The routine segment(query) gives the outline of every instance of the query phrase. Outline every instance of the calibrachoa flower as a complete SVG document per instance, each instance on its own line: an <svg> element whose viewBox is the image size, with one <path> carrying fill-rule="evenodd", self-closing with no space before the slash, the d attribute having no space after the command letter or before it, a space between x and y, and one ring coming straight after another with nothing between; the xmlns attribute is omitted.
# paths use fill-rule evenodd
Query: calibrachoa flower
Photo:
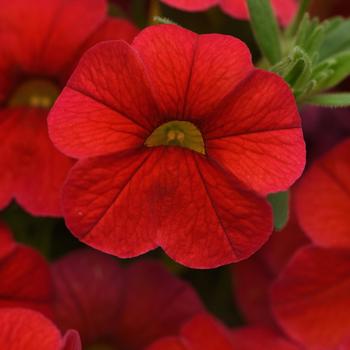
<svg viewBox="0 0 350 350"><path fill-rule="evenodd" d="M297 187L296 198L296 206L301 225L314 244L323 247L310 246L300 249L292 259L277 280L272 289L272 304L276 318L282 327L291 337L312 349L330 350L337 349L349 349L350 329L350 318L349 314L350 302L349 294L350 290L350 250L349 229L350 225L349 216L350 205L349 192L349 178L350 140L346 140L334 148L314 163L306 173Z"/></svg>
<svg viewBox="0 0 350 350"><path fill-rule="evenodd" d="M273 282L299 248L309 243L305 235L301 230L298 224L293 209L289 221L283 230L274 232L268 241L258 253L248 259L237 264L233 267L232 276L234 296L238 306L243 316L247 323L267 326L271 328L278 328L271 311L270 294L270 289Z"/></svg>
<svg viewBox="0 0 350 350"><path fill-rule="evenodd" d="M350 237L349 233L350 221L350 178L349 174L350 170L350 139L346 139L314 163L310 169L305 174L297 187L296 198L296 207L299 220L301 225L305 232L315 244L325 247L329 247L350 248Z"/></svg>
<svg viewBox="0 0 350 350"><path fill-rule="evenodd" d="M160 337L177 334L181 325L190 318L204 309L198 297L192 288L186 283L174 277L155 261L141 261L133 263L126 268L121 268L114 258L95 251L81 250L69 254L53 264L53 274L56 293L55 307L57 323L63 331L72 328L78 330L81 336L84 347L131 350L142 350L153 341Z"/></svg>
<svg viewBox="0 0 350 350"><path fill-rule="evenodd" d="M292 93L282 79L277 75L253 68L248 48L240 41L232 37L214 34L201 36L174 25L162 25L146 28L130 46L120 41L98 44L84 56L55 105L49 118L50 136L59 149L69 156L80 159L72 170L63 191L63 208L67 226L82 241L98 249L122 257L133 257L160 246L175 260L192 267L208 268L237 261L248 257L266 241L272 230L271 208L262 196L288 188L302 172L305 160L305 151L299 117Z"/></svg>
<svg viewBox="0 0 350 350"><path fill-rule="evenodd" d="M8 350L82 350L81 346L79 336L75 331L71 330L66 333L64 337L62 337L59 331L53 323L41 314L32 310L17 308L5 308L0 310L0 348Z"/></svg>
<svg viewBox="0 0 350 350"><path fill-rule="evenodd" d="M181 10L190 11L201 11L206 10L213 6L218 5L221 7L224 12L233 17L239 19L249 19L249 13L247 5L247 0L160 0L163 2L171 6L173 6ZM297 8L297 4L296 0L271 0L272 5L276 13L276 15L280 23L284 26L288 25L291 21L296 12Z"/></svg>
<svg viewBox="0 0 350 350"><path fill-rule="evenodd" d="M263 344L264 349L283 350L296 350L300 349L282 337L277 335L271 329L260 327L248 327L239 329L231 330L227 328L212 316L205 314L201 314L196 316L182 327L179 337L169 337L159 340L150 346L147 350L234 350L260 350Z"/></svg>
<svg viewBox="0 0 350 350"><path fill-rule="evenodd" d="M313 246L308 246L298 251L278 278L272 288L272 306L277 320L287 334L292 338L304 345L308 349L328 350L341 349L350 349L346 344L350 336L350 300L349 296L350 290L350 250L325 249Z"/></svg>
<svg viewBox="0 0 350 350"><path fill-rule="evenodd" d="M0 136L1 140L0 151L0 208L4 207L14 198L29 212L36 215L44 215L57 216L61 214L59 199L60 190L72 161L55 150L47 135L46 117L49 110L82 53L96 42L107 39L119 39L132 40L137 30L127 21L107 18L105 0L33 0L29 4L27 0L0 0L0 77Z"/></svg>
<svg viewBox="0 0 350 350"><path fill-rule="evenodd" d="M41 255L31 248L18 244L12 239L10 231L4 225L0 223L0 308L19 307L34 309L39 311L49 317L52 317L53 285L52 287L50 272L46 262Z"/></svg>

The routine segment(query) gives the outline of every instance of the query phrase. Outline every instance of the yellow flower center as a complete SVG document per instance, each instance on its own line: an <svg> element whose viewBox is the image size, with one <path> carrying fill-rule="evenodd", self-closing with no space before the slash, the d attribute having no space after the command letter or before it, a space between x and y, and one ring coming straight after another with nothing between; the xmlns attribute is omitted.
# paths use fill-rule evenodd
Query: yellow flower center
<svg viewBox="0 0 350 350"><path fill-rule="evenodd" d="M24 107L30 107L43 108L47 109L52 107L60 92L58 86L52 82L48 80L42 80L38 79L36 80L30 80L26 81L19 85L12 95L8 103L9 106Z"/></svg>
<svg viewBox="0 0 350 350"><path fill-rule="evenodd" d="M203 138L201 133L197 127L193 124L189 122L185 121L173 121L163 124L155 129L152 133L147 139L145 143L146 147L169 146L176 146L190 149L204 155L205 153L205 148Z"/></svg>

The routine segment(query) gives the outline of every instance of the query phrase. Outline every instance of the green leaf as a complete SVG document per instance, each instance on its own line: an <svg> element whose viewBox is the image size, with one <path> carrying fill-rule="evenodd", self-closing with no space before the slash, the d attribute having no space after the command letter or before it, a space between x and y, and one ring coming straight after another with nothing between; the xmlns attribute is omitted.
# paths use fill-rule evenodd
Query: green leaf
<svg viewBox="0 0 350 350"><path fill-rule="evenodd" d="M350 50L339 53L338 55L333 56L328 60L324 62L330 61L329 67L332 71L328 78L320 84L319 88L325 90L323 89L328 89L334 87L344 80L344 79L350 75Z"/></svg>
<svg viewBox="0 0 350 350"><path fill-rule="evenodd" d="M282 59L282 54L277 21L273 11L271 7L270 0L248 0L248 4L250 15L251 20L251 24L256 40L263 54L264 54L271 64L275 64Z"/></svg>
<svg viewBox="0 0 350 350"><path fill-rule="evenodd" d="M287 223L289 218L289 193L290 192L286 191L285 192L281 192L269 195L268 200L272 206L274 218L274 225L277 230L282 230Z"/></svg>
<svg viewBox="0 0 350 350"><path fill-rule="evenodd" d="M350 93L327 93L325 94L321 94L313 96L309 98L304 102L308 104L325 107L346 107L350 106Z"/></svg>
<svg viewBox="0 0 350 350"><path fill-rule="evenodd" d="M339 53L343 51L350 50L350 20L344 20L340 21L337 19L336 25L330 26L327 31L326 35L320 50L320 60L323 60Z"/></svg>

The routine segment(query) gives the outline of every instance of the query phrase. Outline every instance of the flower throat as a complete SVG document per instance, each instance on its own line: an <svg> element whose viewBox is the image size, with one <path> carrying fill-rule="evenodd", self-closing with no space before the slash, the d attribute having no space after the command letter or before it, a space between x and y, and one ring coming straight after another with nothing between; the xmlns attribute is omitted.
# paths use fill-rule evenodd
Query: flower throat
<svg viewBox="0 0 350 350"><path fill-rule="evenodd" d="M24 82L17 87L12 95L9 100L8 105L12 107L22 107L45 108L51 108L58 96L60 92L58 86L49 80L39 79L28 80Z"/></svg>
<svg viewBox="0 0 350 350"><path fill-rule="evenodd" d="M172 121L164 124L155 129L152 133L147 139L145 143L146 147L169 146L176 146L193 150L204 155L205 153L205 148L203 138L201 133L197 127L193 124L187 121Z"/></svg>

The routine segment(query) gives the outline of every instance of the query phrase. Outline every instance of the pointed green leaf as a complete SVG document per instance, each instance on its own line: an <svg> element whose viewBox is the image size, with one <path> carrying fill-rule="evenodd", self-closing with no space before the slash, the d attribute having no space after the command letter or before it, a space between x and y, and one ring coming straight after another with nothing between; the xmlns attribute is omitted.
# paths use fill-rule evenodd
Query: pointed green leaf
<svg viewBox="0 0 350 350"><path fill-rule="evenodd" d="M322 94L313 96L306 100L305 103L308 104L325 107L346 107L350 106L350 93L325 93L327 94Z"/></svg>
<svg viewBox="0 0 350 350"><path fill-rule="evenodd" d="M344 20L340 21L337 19L336 25L332 26L328 29L320 51L320 59L323 60L339 53L343 51L350 50L350 20Z"/></svg>
<svg viewBox="0 0 350 350"><path fill-rule="evenodd" d="M350 75L350 50L339 53L339 54L332 56L330 60L331 62L330 68L332 69L332 73L329 78L322 82L319 87L321 89L328 89L336 86L337 85Z"/></svg>
<svg viewBox="0 0 350 350"><path fill-rule="evenodd" d="M250 15L251 20L251 24L256 40L263 54L264 54L271 64L275 64L281 60L282 54L279 35L279 31L277 21L273 11L271 7L270 0L248 0L248 4Z"/></svg>

